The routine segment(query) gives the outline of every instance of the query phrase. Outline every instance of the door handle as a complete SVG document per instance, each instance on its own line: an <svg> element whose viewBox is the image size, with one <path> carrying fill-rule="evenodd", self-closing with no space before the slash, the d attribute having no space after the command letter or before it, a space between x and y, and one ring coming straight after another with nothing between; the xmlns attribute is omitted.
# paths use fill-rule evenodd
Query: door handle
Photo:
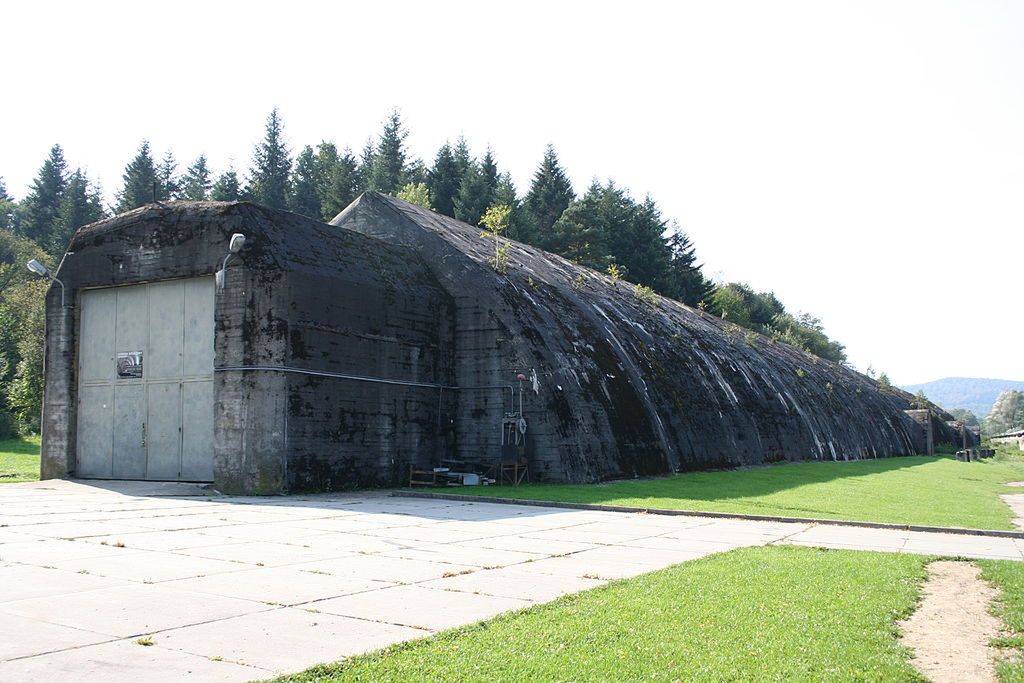
<svg viewBox="0 0 1024 683"><path fill-rule="evenodd" d="M146 430L146 424L144 421L142 424L142 447L145 448L146 446L146 439L147 435Z"/></svg>

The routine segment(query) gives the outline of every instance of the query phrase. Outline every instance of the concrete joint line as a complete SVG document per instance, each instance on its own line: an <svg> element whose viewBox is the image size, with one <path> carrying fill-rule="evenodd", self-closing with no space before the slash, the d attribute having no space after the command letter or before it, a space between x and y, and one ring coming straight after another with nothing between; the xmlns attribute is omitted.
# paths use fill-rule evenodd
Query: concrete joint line
<svg viewBox="0 0 1024 683"><path fill-rule="evenodd" d="M651 508L519 499L498 497L396 490L391 493L393 497L451 500L466 502L485 503L624 513L717 518L742 520L854 527L966 535L1024 539L1024 531L990 530L959 527L950 527L814 518L793 517L736 513Z"/></svg>

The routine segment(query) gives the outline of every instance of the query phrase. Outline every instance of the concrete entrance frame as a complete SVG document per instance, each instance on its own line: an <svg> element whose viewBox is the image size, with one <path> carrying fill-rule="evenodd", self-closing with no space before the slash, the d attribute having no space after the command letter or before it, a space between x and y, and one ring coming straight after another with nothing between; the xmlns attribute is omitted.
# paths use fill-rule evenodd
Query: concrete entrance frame
<svg viewBox="0 0 1024 683"><path fill-rule="evenodd" d="M447 298L419 257L369 237L290 214L246 203L180 202L147 206L79 230L55 275L64 286L52 288L47 298L41 476L45 479L97 474L78 471L79 356L82 340L81 294L90 290L214 276L222 268L233 233L246 234L246 246L230 260L213 290L213 484L224 493L266 494L390 483L411 464L427 464L439 448L438 411L445 409L436 386L450 382ZM341 393L329 377L369 374L397 379L395 383L348 382ZM356 437L337 433L346 414L360 423L347 425ZM393 429L401 410L402 430Z"/></svg>

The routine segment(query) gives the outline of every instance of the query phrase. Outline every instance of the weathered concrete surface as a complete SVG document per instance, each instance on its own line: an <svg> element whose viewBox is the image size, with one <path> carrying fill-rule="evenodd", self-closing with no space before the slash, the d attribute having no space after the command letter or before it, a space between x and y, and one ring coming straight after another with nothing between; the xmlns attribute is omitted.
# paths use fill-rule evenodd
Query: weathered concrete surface
<svg viewBox="0 0 1024 683"><path fill-rule="evenodd" d="M558 596L733 548L774 543L1022 560L1020 540L703 518L699 519L387 497L381 494L274 497L211 497L185 484L176 498L172 486L157 485L153 496L138 482L91 484L60 480L0 486L0 681L51 680L102 681L175 680L244 681L290 672L550 600ZM134 641L149 635L155 644L147 648Z"/></svg>
<svg viewBox="0 0 1024 683"><path fill-rule="evenodd" d="M538 393L527 392L525 405L533 474L543 480L581 482L793 459L850 459L923 453L928 447L925 430L905 413L913 397L853 371L665 298L638 298L632 286L521 243L510 242L507 269L501 274L491 264L495 245L476 228L384 195L367 193L338 215L331 223L377 237L421 254L455 301L455 377L460 386L506 383L519 372L539 375ZM498 429L481 429L481 425L497 425L506 406L504 395L460 392L455 420L458 454L470 458L498 451ZM948 437L943 420L938 420L937 442Z"/></svg>
<svg viewBox="0 0 1024 683"><path fill-rule="evenodd" d="M75 475L77 418L78 300L82 289L209 275L220 269L232 232L247 235L246 247L227 266L224 287L215 293L214 461L215 484L223 492L265 493L394 484L407 477L409 463L426 464L448 450L451 434L444 427L453 397L436 387L451 383L451 301L424 263L409 251L293 214L246 203L175 202L149 206L79 229L57 274L65 283L67 307L62 309L59 289L51 289L47 302L46 390L44 400L42 474L44 478ZM326 377L322 373L394 380L392 384Z"/></svg>

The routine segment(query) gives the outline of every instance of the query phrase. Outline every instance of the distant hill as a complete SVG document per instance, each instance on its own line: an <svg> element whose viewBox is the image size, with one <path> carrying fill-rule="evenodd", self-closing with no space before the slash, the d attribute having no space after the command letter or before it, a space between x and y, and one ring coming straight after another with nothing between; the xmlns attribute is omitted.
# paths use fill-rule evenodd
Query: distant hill
<svg viewBox="0 0 1024 683"><path fill-rule="evenodd" d="M980 419L988 415L999 393L1007 389L1024 390L1024 381L1018 381L995 379L951 377L920 384L902 386L904 390L916 394L919 390L923 391L928 399L948 410L956 408L965 408L970 410Z"/></svg>

